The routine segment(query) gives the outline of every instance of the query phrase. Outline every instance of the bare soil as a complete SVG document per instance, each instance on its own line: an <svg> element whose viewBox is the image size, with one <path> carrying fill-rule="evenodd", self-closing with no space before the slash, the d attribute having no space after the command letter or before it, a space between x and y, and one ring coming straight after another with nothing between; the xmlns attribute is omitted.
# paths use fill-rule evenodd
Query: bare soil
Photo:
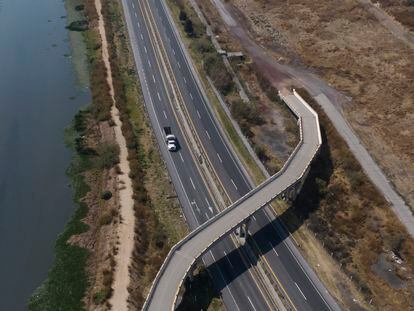
<svg viewBox="0 0 414 311"><path fill-rule="evenodd" d="M312 71L351 99L350 104L344 107L345 114L371 153L411 206L414 207L414 154L411 141L414 133L414 54L410 47L390 33L364 5L355 0L348 0L339 2L327 1L307 1L303 0L287 1L267 1L233 0L228 6L252 37L275 59L297 67ZM282 75L278 81L298 82L287 79Z"/></svg>
<svg viewBox="0 0 414 311"><path fill-rule="evenodd" d="M414 176L413 154L409 137L413 136L414 91L412 87L414 75L412 50L380 24L377 19L358 1L265 1L233 0L225 2L227 27L223 27L223 21L216 10L198 1L224 44L235 49L243 49L251 58L260 72L274 84L281 88L292 85L313 85L314 95L324 92L340 107L344 109L353 126L396 184L398 189L412 204L413 194L412 184ZM326 157L319 161L318 173L311 178L305 198L284 214L285 220L302 246L302 250L318 274L345 308L413 309L413 243L384 200L363 174L360 167L325 116L323 121L329 145ZM342 91L342 95L337 93L330 85ZM329 84L325 83L317 77L322 76ZM384 273L385 266L389 268L388 275Z"/></svg>

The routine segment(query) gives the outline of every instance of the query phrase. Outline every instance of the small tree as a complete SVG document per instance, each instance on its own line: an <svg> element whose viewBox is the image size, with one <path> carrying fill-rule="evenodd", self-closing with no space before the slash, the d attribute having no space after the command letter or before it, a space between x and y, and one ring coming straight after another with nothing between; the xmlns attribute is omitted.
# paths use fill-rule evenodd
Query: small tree
<svg viewBox="0 0 414 311"><path fill-rule="evenodd" d="M193 28L193 24L191 20L189 19L188 18L185 22L184 27L185 32L189 35L193 35L194 30Z"/></svg>
<svg viewBox="0 0 414 311"><path fill-rule="evenodd" d="M180 21L184 21L187 20L187 15L185 11L181 10L180 9L179 15L179 19Z"/></svg>

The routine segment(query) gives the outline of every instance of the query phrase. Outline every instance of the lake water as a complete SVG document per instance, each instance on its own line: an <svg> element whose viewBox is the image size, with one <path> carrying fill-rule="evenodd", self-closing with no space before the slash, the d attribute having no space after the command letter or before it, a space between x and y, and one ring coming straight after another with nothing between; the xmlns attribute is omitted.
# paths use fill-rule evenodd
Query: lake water
<svg viewBox="0 0 414 311"><path fill-rule="evenodd" d="M89 102L91 96L79 83L71 60L68 56L71 52L68 33L65 28L66 23L64 2L60 0L0 0L0 275L2 279L0 283L0 310L24 310L30 294L45 278L53 260L53 247L57 236L62 230L76 207L72 200L72 191L68 185L70 180L64 175L71 156L64 144L63 135L64 129L70 122L77 110Z"/></svg>

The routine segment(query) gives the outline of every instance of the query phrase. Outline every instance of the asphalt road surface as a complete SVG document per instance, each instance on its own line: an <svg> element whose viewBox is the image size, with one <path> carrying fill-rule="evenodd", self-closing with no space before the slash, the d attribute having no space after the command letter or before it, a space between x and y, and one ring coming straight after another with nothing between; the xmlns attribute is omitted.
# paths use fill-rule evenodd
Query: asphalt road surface
<svg viewBox="0 0 414 311"><path fill-rule="evenodd" d="M155 53L151 45L148 29L137 1L124 0L128 23L128 27L150 117L163 154L190 227L195 228L213 215L215 210L211 211L211 202L186 145L182 143L180 151L171 155L163 146L162 126L171 126L180 142L184 142L167 97L168 91L161 81L161 70L156 66ZM160 32L178 83L188 110L193 117L193 121L200 137L205 142L204 146L212 162L231 198L235 200L250 190L251 186L242 168L231 152L208 106L193 74L189 63L172 26L162 3L158 1L150 1L154 17L158 20L157 24ZM325 310L336 306L326 304L326 292L277 221L270 222L271 216L263 211L256 214L250 226L250 232L255 238L256 244L261 246L261 252L281 283L295 307L301 310ZM216 270L215 281L222 279L220 287L227 308L237 310L264 310L268 309L261 293L241 260L232 263L234 253L230 242L226 253L232 252L230 257L224 255L225 248L219 249L215 255L216 248L226 243L222 242L213 248L213 255L220 265L210 265ZM220 260L223 256L226 260Z"/></svg>

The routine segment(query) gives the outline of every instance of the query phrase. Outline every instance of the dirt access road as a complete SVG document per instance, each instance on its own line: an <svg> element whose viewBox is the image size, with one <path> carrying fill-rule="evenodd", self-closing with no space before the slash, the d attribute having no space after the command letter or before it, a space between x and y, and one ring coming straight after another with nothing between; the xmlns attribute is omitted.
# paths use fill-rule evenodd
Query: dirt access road
<svg viewBox="0 0 414 311"><path fill-rule="evenodd" d="M119 112L115 105L114 86L113 88L112 73L109 58L108 44L106 36L104 21L102 14L102 4L100 0L95 0L95 4L99 19L98 27L102 42L102 52L103 58L107 72L107 81L110 88L110 93L113 103L111 114L113 120L115 124L114 128L116 141L119 146L120 151L119 158L119 166L123 174L118 176L120 187L119 193L120 203L120 213L122 221L119 225L118 230L118 239L119 243L118 252L115 258L116 264L113 283L112 285L113 293L110 302L113 310L128 310L128 299L129 295L128 288L130 281L129 271L134 245L134 229L135 223L134 206L132 184L131 178L129 177L130 169L128 158L128 152L125 138L122 133L122 123L119 116Z"/></svg>
<svg viewBox="0 0 414 311"><path fill-rule="evenodd" d="M220 0L211 0L220 14L222 19L228 27L232 35L238 40L241 45L267 78L279 89L293 85L305 87L324 109L333 123L335 127L345 140L353 153L360 163L367 175L390 203L394 211L405 226L410 234L414 237L414 218L409 207L390 184L386 176L375 162L342 114L342 109L351 103L351 98L346 96L339 92L329 85L309 69L280 63L269 52L265 47L253 40L246 22L246 18L240 11L230 4L224 3Z"/></svg>

